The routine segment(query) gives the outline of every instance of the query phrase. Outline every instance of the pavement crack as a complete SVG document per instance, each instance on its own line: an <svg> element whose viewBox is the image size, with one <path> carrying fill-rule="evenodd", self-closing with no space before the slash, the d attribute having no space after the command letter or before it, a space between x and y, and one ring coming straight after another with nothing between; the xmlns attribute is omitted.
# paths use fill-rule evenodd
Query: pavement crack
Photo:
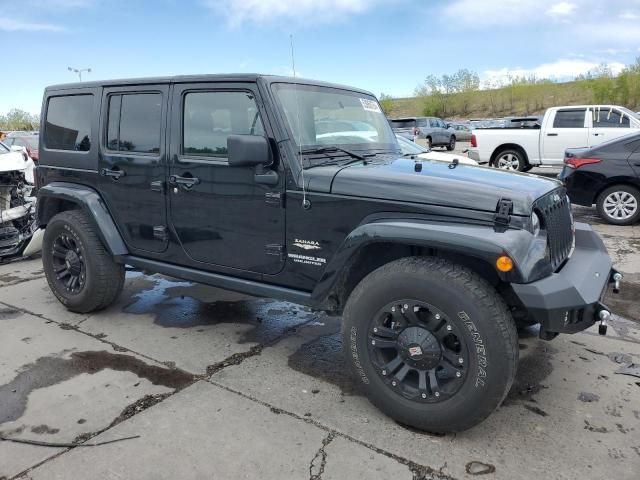
<svg viewBox="0 0 640 480"><path fill-rule="evenodd" d="M269 403L215 381L211 378L205 380L210 384L270 409L271 411L276 410L278 414L288 415L293 418L314 426L336 437L340 437L394 460L399 463L408 467L413 474L413 480L456 480L449 475L442 472L442 468L438 470L431 467L419 464L401 456L380 448L372 444L356 438L327 426L312 418L301 416L293 412L288 411L275 406Z"/></svg>
<svg viewBox="0 0 640 480"><path fill-rule="evenodd" d="M330 432L323 440L321 446L312 459L309 468L310 480L321 480L323 474L325 469L327 460L327 456L326 447L332 442L335 437L334 433ZM321 462L318 464L317 462Z"/></svg>

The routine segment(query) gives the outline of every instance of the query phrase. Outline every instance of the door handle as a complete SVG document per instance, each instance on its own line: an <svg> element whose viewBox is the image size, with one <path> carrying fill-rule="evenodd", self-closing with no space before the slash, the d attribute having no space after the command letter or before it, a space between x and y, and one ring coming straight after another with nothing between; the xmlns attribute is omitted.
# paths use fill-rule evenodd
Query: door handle
<svg viewBox="0 0 640 480"><path fill-rule="evenodd" d="M559 135L556 133L548 133L547 136L552 137L556 137Z"/></svg>
<svg viewBox="0 0 640 480"><path fill-rule="evenodd" d="M195 177L189 176L183 176L171 175L169 180L170 184L175 185L181 186L187 189L189 189L196 185L200 183L199 179ZM188 175L190 174L185 174Z"/></svg>
<svg viewBox="0 0 640 480"><path fill-rule="evenodd" d="M114 180L118 180L119 178L124 176L126 175L125 171L118 169L111 169L103 168L101 171L101 175L104 176L113 178Z"/></svg>
<svg viewBox="0 0 640 480"><path fill-rule="evenodd" d="M595 133L592 135L597 136L601 135L601 134L597 133ZM602 136L603 135L604 135L603 133Z"/></svg>

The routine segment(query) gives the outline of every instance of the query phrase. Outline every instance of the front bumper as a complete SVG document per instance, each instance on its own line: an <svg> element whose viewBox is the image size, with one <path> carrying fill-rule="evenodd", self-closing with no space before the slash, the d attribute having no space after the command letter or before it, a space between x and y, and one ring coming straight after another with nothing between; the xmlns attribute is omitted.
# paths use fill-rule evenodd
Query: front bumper
<svg viewBox="0 0 640 480"><path fill-rule="evenodd" d="M513 290L529 313L530 318L541 324L541 337L562 333L573 333L584 330L596 322L600 311L606 308L601 302L609 283L613 282L613 276L616 272L612 267L612 262L600 237L586 224L576 222L575 249L570 258L559 271L543 279L527 284L512 284Z"/></svg>

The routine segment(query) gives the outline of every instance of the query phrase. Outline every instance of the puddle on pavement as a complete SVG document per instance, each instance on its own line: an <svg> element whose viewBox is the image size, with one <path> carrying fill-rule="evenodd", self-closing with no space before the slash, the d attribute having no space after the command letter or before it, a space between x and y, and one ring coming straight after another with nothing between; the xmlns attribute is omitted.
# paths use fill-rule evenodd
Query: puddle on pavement
<svg viewBox="0 0 640 480"><path fill-rule="evenodd" d="M293 328L317 316L304 307L290 303L268 299L256 298L188 282L174 281L155 275L150 277L134 278L137 287L123 293L123 312L134 314L150 314L154 316L154 323L163 327L178 328L189 328L215 325L223 323L249 325L254 327L244 333L237 343L268 343L282 335L283 331Z"/></svg>
<svg viewBox="0 0 640 480"><path fill-rule="evenodd" d="M541 383L552 373L553 369L551 360L553 355L558 350L543 341L539 341L527 350L528 354L520 358L517 373L511 389L502 405L507 406L515 404L519 401L535 401L533 398L541 389L548 388Z"/></svg>
<svg viewBox="0 0 640 480"><path fill-rule="evenodd" d="M178 369L170 369L148 364L135 357L103 351L73 352L69 359L55 356L39 358L35 363L25 365L10 383L0 386L0 424L17 420L24 414L29 394L36 389L45 388L63 382L81 374L94 374L105 369L135 373L138 377L148 379L152 384L165 386L174 389L180 389L193 382L193 375Z"/></svg>
<svg viewBox="0 0 640 480"><path fill-rule="evenodd" d="M338 386L345 395L362 395L358 384L350 374L344 356L341 338L339 317L329 317L327 321L327 327L335 333L324 334L301 346L296 352L289 356L288 366L296 371Z"/></svg>

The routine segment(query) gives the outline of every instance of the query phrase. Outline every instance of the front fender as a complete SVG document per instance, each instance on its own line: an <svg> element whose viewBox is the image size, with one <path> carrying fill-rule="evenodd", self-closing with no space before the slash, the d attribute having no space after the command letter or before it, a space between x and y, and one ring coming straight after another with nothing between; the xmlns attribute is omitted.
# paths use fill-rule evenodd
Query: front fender
<svg viewBox="0 0 640 480"><path fill-rule="evenodd" d="M39 189L37 203L37 219L39 227L44 228L53 216L65 209L59 206L71 203L81 209L90 217L98 231L101 240L110 253L115 256L127 255L129 252L112 218L100 196L95 190L90 187L63 182L53 182Z"/></svg>
<svg viewBox="0 0 640 480"><path fill-rule="evenodd" d="M483 261L490 268L504 281L512 283L529 283L551 273L551 268L545 256L546 242L544 238L535 238L530 232L520 229L497 230L493 227L485 224L445 223L429 220L405 219L384 219L360 225L349 234L327 266L323 275L312 294L313 303L321 304L329 297L339 284L345 270L350 267L361 250L375 243L393 244L424 248L432 251L457 254ZM497 258L506 253L514 262L514 269L506 274L497 271L494 266Z"/></svg>

